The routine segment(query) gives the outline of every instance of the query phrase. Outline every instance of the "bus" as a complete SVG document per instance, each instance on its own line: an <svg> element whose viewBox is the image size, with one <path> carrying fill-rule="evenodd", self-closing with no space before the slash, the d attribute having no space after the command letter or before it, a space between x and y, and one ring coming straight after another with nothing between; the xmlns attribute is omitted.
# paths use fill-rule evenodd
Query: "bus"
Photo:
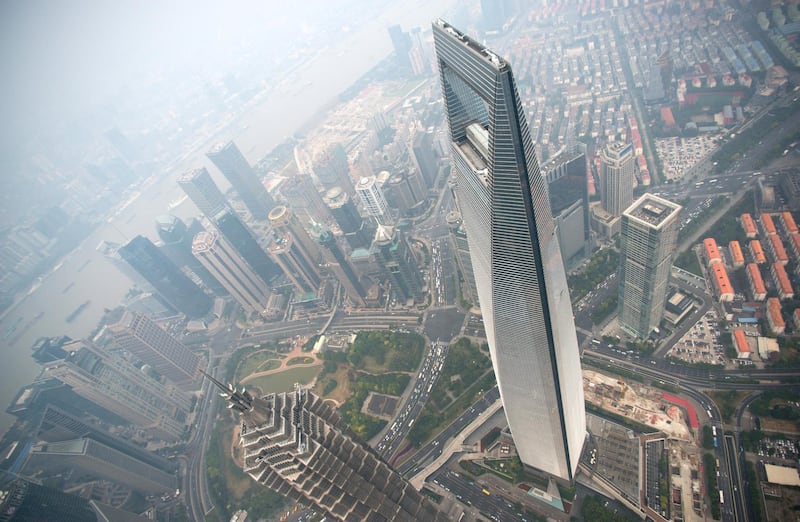
<svg viewBox="0 0 800 522"><path fill-rule="evenodd" d="M482 493L488 496L490 496L490 492L487 488L483 488L482 491Z"/></svg>
<svg viewBox="0 0 800 522"><path fill-rule="evenodd" d="M723 505L724 503L724 496L723 491L720 490L719 494L720 498L720 504Z"/></svg>
<svg viewBox="0 0 800 522"><path fill-rule="evenodd" d="M715 438L717 435L717 433L716 426L712 426L712 434Z"/></svg>

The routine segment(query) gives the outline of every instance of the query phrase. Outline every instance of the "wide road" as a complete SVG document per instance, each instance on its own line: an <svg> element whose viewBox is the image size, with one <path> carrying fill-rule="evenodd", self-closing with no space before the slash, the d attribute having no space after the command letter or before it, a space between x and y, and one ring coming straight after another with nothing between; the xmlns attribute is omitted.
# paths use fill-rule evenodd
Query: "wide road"
<svg viewBox="0 0 800 522"><path fill-rule="evenodd" d="M217 402L219 398L216 388L209 379L204 379L201 388L201 395L198 400L196 407L198 413L195 419L195 427L186 446L184 454L187 460L187 465L183 490L187 496L187 505L190 517L197 521L206 519L207 514L211 512L215 507L208 490L206 461L205 457L211 432L212 432L216 415ZM213 376L216 372L216 361L213 368L208 369Z"/></svg>

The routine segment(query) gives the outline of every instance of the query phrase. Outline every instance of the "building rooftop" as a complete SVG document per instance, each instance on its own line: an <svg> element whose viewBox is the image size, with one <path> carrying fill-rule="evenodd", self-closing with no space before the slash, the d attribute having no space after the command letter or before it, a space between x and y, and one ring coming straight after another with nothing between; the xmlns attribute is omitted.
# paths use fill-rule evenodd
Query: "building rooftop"
<svg viewBox="0 0 800 522"><path fill-rule="evenodd" d="M681 206L665 199L651 194L644 194L627 209L622 214L626 216L644 223L654 228L661 228L663 224L679 213L682 208Z"/></svg>

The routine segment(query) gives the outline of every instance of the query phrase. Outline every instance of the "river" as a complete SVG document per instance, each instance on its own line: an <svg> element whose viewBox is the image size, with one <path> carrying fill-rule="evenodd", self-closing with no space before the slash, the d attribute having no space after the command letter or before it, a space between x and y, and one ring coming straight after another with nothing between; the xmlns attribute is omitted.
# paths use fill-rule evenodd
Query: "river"
<svg viewBox="0 0 800 522"><path fill-rule="evenodd" d="M250 162L255 162L310 121L339 94L391 52L391 43L386 28L397 22L406 30L415 26L428 27L432 19L445 13L455 4L454 0L419 1L387 6L374 23L360 27L326 47L294 72L289 81L279 82L270 93L263 93L256 104L226 128L203 143L165 175L149 180L141 190L141 194L108 223L100 226L74 251L41 280L37 287L0 320L0 350L4 363L0 373L0 405L8 405L20 388L30 382L40 373L40 367L30 356L32 343L39 337L67 335L73 338L85 337L95 328L105 309L118 306L132 283L114 263L95 249L102 240L123 243L139 233L157 240L154 222L156 216L168 212L185 219L198 213L189 200L170 211L169 205L184 195L175 182L176 175L188 168L208 163L203 154L217 141L234 139ZM0 434L9 428L16 419L3 411L0 415ZM71 323L66 320L68 315L88 302Z"/></svg>

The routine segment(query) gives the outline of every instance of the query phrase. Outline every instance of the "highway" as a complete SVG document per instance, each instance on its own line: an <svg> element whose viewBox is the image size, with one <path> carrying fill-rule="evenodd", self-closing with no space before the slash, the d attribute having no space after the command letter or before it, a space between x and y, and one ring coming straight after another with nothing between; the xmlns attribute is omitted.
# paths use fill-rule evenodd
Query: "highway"
<svg viewBox="0 0 800 522"><path fill-rule="evenodd" d="M184 455L186 471L183 477L183 491L187 496L187 509L192 520L205 520L207 515L215 508L208 490L205 456L216 415L216 409L219 396L210 380L204 379L201 387L202 391L197 403L197 414L195 427L185 448ZM215 376L217 367L215 366L208 371Z"/></svg>

